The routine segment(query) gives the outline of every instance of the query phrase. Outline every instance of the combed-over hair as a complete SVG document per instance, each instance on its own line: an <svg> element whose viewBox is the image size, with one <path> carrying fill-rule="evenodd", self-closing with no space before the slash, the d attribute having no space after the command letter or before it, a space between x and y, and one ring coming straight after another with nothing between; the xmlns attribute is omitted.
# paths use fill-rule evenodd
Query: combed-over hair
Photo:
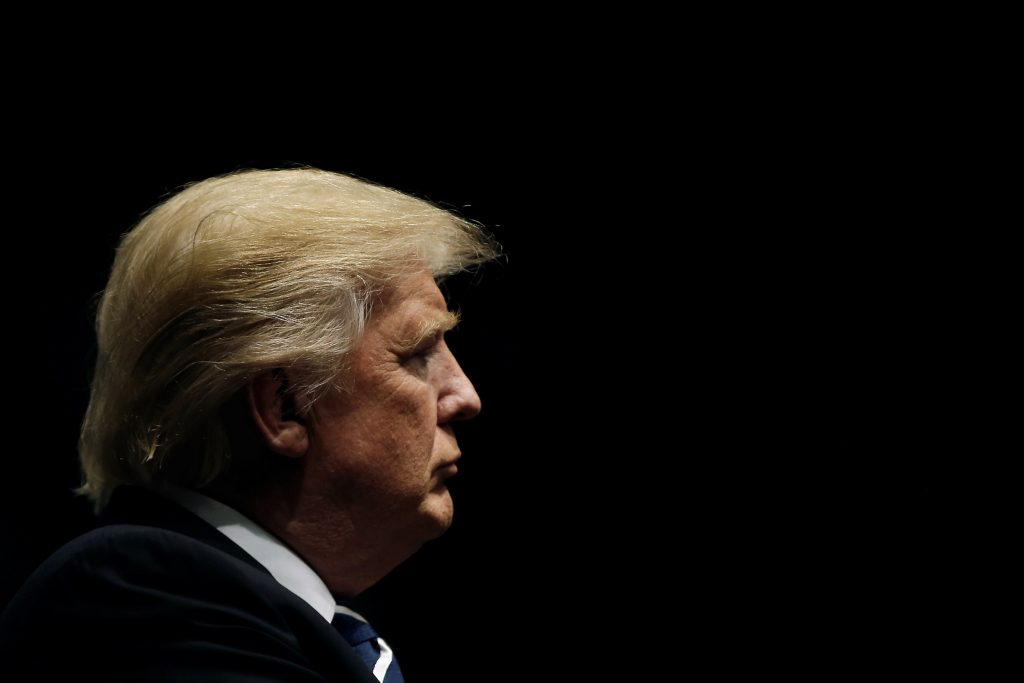
<svg viewBox="0 0 1024 683"><path fill-rule="evenodd" d="M394 278L426 266L438 280L495 257L496 246L480 227L422 200L338 173L307 169L242 171L192 184L152 210L122 238L97 313L98 356L79 445L85 483L78 491L90 497L100 511L118 484L167 484L200 489L226 471L231 455L220 409L257 373L285 367L293 395L305 398L298 409L304 413L329 390L344 390L345 362L370 316L373 298Z"/></svg>

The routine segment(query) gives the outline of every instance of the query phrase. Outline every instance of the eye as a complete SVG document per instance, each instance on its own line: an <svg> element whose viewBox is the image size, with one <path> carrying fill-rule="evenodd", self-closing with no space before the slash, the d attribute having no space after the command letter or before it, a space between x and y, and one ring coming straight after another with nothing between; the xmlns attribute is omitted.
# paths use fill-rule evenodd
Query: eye
<svg viewBox="0 0 1024 683"><path fill-rule="evenodd" d="M404 357L403 362L407 364L421 364L425 363L437 348L444 336L439 333L433 337L423 341L412 351Z"/></svg>

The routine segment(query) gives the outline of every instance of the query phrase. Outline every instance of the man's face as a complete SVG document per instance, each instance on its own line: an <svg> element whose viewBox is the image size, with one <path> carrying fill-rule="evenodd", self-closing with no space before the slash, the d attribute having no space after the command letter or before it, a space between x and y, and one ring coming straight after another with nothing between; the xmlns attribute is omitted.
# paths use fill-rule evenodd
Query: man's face
<svg viewBox="0 0 1024 683"><path fill-rule="evenodd" d="M480 410L480 399L444 341L443 334L455 322L429 271L400 279L381 299L351 357L349 392L337 396L332 394L316 405L310 431L311 475L324 478L319 487L329 499L328 508L342 512L348 531L359 536L374 534L379 541L414 551L424 542L441 534L452 523L453 503L444 482L456 472L455 461L461 456L451 423L476 416Z"/></svg>

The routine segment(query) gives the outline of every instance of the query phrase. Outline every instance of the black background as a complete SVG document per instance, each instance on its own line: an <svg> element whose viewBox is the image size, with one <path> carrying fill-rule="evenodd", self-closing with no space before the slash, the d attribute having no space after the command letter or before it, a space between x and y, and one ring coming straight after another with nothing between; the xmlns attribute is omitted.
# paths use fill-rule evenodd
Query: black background
<svg viewBox="0 0 1024 683"><path fill-rule="evenodd" d="M535 139L458 133L280 149L259 158L246 151L196 152L175 145L108 148L96 141L29 158L11 188L7 267L8 393L3 600L53 548L88 527L89 510L68 492L78 481L75 446L92 356L90 304L103 287L118 237L162 197L184 183L240 168L306 164L356 175L437 201L489 227L506 250L505 260L450 285L464 320L450 342L483 399L483 415L458 430L465 457L451 486L457 509L453 528L380 583L367 598L371 616L398 651L410 680L485 681L481 668L532 681L539 662L519 637L525 632L553 639L571 654L549 666L545 678L574 671L605 672L654 647L654 630L698 659L741 650L755 658L786 658L813 642L818 652L872 640L887 644L942 619L950 604L942 592L974 527L967 511L977 499L971 407L962 394L976 367L952 360L978 312L970 304L977 270L968 254L930 219L944 200L898 163L875 164L870 139L804 138L800 145L722 122L681 151L662 138L628 134L610 140L555 130ZM677 626L652 630L653 615ZM872 620L870 638L859 626Z"/></svg>

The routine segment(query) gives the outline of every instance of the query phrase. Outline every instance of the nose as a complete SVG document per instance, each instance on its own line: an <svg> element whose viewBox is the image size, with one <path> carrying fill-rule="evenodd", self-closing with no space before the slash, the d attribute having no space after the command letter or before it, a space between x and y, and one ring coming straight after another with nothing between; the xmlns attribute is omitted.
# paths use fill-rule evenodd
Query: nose
<svg viewBox="0 0 1024 683"><path fill-rule="evenodd" d="M454 356L449 352L449 367L445 383L438 399L438 423L443 424L451 422L471 419L479 414L481 410L481 400L472 383L463 371Z"/></svg>

